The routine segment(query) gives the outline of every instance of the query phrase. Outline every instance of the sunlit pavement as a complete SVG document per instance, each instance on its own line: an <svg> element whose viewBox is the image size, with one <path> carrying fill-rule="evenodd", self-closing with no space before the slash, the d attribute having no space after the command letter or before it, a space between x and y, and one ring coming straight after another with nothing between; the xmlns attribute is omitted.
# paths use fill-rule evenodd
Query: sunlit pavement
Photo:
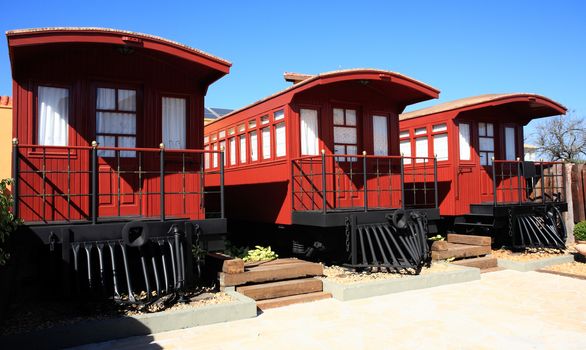
<svg viewBox="0 0 586 350"><path fill-rule="evenodd" d="M293 349L586 349L586 281L536 272L519 272L508 270L483 274L481 280L472 282L388 295L343 303L332 299L268 310L256 318L173 331L142 337L135 337L85 346L84 349L268 349L276 350Z"/></svg>

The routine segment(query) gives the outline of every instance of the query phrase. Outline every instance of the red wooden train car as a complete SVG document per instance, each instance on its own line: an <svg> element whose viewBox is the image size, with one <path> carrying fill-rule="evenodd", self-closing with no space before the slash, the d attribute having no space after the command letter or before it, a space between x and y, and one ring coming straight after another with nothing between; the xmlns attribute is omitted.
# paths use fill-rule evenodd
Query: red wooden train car
<svg viewBox="0 0 586 350"><path fill-rule="evenodd" d="M88 257L98 252L102 263L104 242L117 242L111 258L126 246L119 241L124 240L127 245L141 245L146 241L165 236L159 243L180 244L166 239L180 233L189 259L192 233L209 237L225 233L226 223L223 217L221 193L207 193L203 187L203 137L204 97L210 84L230 72L229 62L196 49L155 36L119 30L95 28L45 28L7 31L10 60L12 65L14 106L13 119L13 164L15 213L26 222L22 229L36 234L45 244L63 246L63 257L68 263L73 255L76 265L84 252ZM216 208L205 205L207 197L216 197L208 203L219 203ZM160 254L170 254L169 250L161 246ZM145 273L145 278L151 275L151 287L154 272Z"/></svg>
<svg viewBox="0 0 586 350"><path fill-rule="evenodd" d="M567 209L563 195L563 175L560 165L549 162L523 162L523 127L534 119L566 113L566 108L552 100L540 95L521 93L504 94L489 94L465 98L402 114L400 118L400 149L403 154L422 156L435 155L437 159L440 205L441 215L455 220L455 229L464 232L490 232L495 236L499 231L518 232L512 244L519 247L530 241L538 242L537 238L554 246L564 246L558 238L546 239L532 232L540 230L543 220L524 217L552 211L556 214ZM565 234L556 217L557 237Z"/></svg>
<svg viewBox="0 0 586 350"><path fill-rule="evenodd" d="M406 161L399 155L398 138L398 115L407 105L437 97L439 91L425 84L403 75L387 71L371 69L352 69L320 74L315 76L288 74L287 78L295 82L291 87L229 114L205 126L204 147L209 150L224 150L225 158L213 157L206 160L206 167L213 169L225 169L226 212L229 219L241 222L260 222L294 228L294 232L301 232L304 227L316 233L315 227L347 227L349 232L352 218L359 224L388 222L384 217L401 208L420 208L431 218L435 214L434 188L434 159L427 157ZM373 261L384 262L381 254L373 252L361 255L355 240L363 242L362 237L348 236L346 241L355 253L354 265L370 265ZM219 176L207 176L206 186L218 186ZM423 169L415 173L408 164L421 164ZM286 240L284 233L275 239Z"/></svg>

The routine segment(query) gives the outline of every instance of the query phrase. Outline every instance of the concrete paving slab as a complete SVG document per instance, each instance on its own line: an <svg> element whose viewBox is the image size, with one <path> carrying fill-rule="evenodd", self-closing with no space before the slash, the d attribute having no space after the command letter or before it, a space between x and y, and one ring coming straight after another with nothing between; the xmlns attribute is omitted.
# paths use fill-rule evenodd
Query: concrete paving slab
<svg viewBox="0 0 586 350"><path fill-rule="evenodd" d="M268 310L256 318L179 330L85 346L79 349L269 349L458 349L586 349L586 300L583 293L586 287L586 281L542 273L504 270L482 275L481 280L398 293L351 301L343 303L332 299Z"/></svg>

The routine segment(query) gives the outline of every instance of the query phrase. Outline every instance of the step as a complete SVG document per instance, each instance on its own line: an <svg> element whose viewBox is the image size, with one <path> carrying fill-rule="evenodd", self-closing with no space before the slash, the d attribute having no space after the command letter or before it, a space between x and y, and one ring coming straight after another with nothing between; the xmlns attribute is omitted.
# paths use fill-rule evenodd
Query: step
<svg viewBox="0 0 586 350"><path fill-rule="evenodd" d="M485 246L473 245L450 243L448 241L448 249L444 251L432 251L432 260L444 260L450 258L457 258L476 257L486 255L491 253L491 246Z"/></svg>
<svg viewBox="0 0 586 350"><path fill-rule="evenodd" d="M447 240L449 243L466 244L472 245L489 246L491 245L491 237L487 236L470 235L454 234L447 234Z"/></svg>
<svg viewBox="0 0 586 350"><path fill-rule="evenodd" d="M494 205L490 204L471 204L470 207L470 212L474 214L493 214Z"/></svg>
<svg viewBox="0 0 586 350"><path fill-rule="evenodd" d="M498 263L497 259L491 256L484 256L486 257L471 258L454 261L451 263L453 264L461 266L473 267L481 269L481 271L487 269L497 267Z"/></svg>
<svg viewBox="0 0 586 350"><path fill-rule="evenodd" d="M262 310L284 306L294 304L310 302L325 299L331 298L333 294L325 292L316 292L312 293L302 294L292 296L288 296L279 298L262 300L257 302L257 307Z"/></svg>
<svg viewBox="0 0 586 350"><path fill-rule="evenodd" d="M289 296L323 291L322 281L316 278L304 278L302 279L298 279L250 285L237 287L236 291L249 297L255 300L260 300L284 297Z"/></svg>
<svg viewBox="0 0 586 350"><path fill-rule="evenodd" d="M245 269L245 272L235 274L219 273L220 286L224 287L229 286L237 286L249 283L255 283L286 280L303 277L310 277L323 275L323 265L318 263L302 262L296 262L294 263L290 263L255 267L250 269Z"/></svg>
<svg viewBox="0 0 586 350"><path fill-rule="evenodd" d="M494 228L494 227L493 223L488 224L486 223L468 222L457 222L453 225L468 227L483 228Z"/></svg>

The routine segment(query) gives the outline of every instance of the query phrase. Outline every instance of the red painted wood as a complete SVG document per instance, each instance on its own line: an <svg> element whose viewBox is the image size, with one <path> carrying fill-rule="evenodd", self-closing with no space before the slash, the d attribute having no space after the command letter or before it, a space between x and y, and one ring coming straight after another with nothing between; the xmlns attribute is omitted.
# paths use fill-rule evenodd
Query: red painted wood
<svg viewBox="0 0 586 350"><path fill-rule="evenodd" d="M122 175L119 188L116 175L107 172L117 167L114 158L100 160L99 190L103 192L99 199L101 216L112 216L125 215L159 216L159 194L144 194L140 199L138 192L159 192L160 186L158 147L162 139L161 96L178 95L187 98L186 136L188 149L202 149L204 97L209 84L228 72L230 63L161 39L141 36L141 45L134 45L132 54L123 54L119 49L124 42L121 37L129 34L124 32L76 31L49 30L31 33L8 34L14 85L14 135L21 144L35 144L37 119L36 90L39 85L55 85L69 88L69 145L73 148L78 146L89 147L95 138L95 85L132 86L139 90L137 125L137 147L154 148L149 152L144 152L142 162L143 169L154 173L144 174L140 183L136 174ZM72 171L87 172L71 176L68 184L67 174L48 174L44 188L39 174L22 174L20 183L21 217L26 221L44 221L85 219L89 214L89 197L71 196L69 205L64 196L38 198L26 197L35 194L63 194L69 192L73 194L88 194L90 190L90 153L89 149L71 149L69 166ZM200 195L168 194L166 198L166 214L203 218ZM190 175L185 179L180 175L168 173L165 177L166 193L201 190L200 175ZM66 148L46 152L45 170L66 170L68 165ZM41 150L22 149L21 170L43 170L43 159ZM182 170L183 163L179 155L167 155L166 172ZM186 163L186 171L200 171L201 155L191 156ZM138 159L125 159L121 170L136 170ZM117 196L119 190L122 194L119 208Z"/></svg>

